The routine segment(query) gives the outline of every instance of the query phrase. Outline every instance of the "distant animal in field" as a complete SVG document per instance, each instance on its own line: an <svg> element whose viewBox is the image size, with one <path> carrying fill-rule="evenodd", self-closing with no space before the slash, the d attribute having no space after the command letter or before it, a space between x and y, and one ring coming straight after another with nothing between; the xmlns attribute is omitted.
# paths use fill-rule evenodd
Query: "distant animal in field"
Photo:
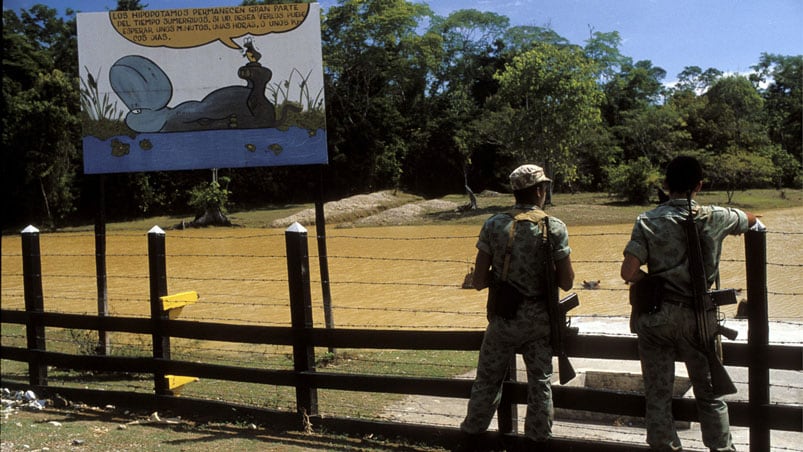
<svg viewBox="0 0 803 452"><path fill-rule="evenodd" d="M583 280L582 285L583 289L592 290L594 290L599 289L601 281L599 280L593 281L589 281Z"/></svg>

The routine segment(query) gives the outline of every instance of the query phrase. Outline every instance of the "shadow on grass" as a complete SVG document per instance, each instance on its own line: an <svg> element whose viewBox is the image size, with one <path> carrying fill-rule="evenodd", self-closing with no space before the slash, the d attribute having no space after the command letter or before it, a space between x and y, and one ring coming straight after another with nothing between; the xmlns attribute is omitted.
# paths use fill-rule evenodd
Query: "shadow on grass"
<svg viewBox="0 0 803 452"><path fill-rule="evenodd" d="M196 448L205 443L209 444L226 439L237 439L250 442L258 442L262 444L274 446L295 447L302 450L348 451L361 450L421 451L421 448L398 443L389 442L364 436L359 438L320 433L306 433L298 431L286 431L276 430L264 427L248 428L233 424L203 424L190 429L195 435L205 435L197 438L182 438L164 441L163 444L168 444L176 446L187 446Z"/></svg>
<svg viewBox="0 0 803 452"><path fill-rule="evenodd" d="M72 424L71 431L83 429L94 432L101 431L93 423L116 424L118 430L125 430L124 438L118 435L116 441L144 445L157 441L160 446L172 446L184 450L209 450L226 449L235 443L239 450L307 450L348 451L358 450L373 451L411 451L434 450L430 447L423 448L370 435L357 437L313 431L309 433L262 425L258 426L251 422L260 422L247 416L242 419L226 421L202 414L191 418L172 417L172 413L124 412L115 408L103 408L81 405L67 408L49 408L30 415L65 424Z"/></svg>

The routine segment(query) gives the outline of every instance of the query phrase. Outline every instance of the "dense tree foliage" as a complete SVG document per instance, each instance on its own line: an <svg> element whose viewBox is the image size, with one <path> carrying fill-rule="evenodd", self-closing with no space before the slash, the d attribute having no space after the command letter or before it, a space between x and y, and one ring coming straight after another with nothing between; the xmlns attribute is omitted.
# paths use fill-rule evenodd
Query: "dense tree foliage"
<svg viewBox="0 0 803 452"><path fill-rule="evenodd" d="M54 226L72 212L80 195L76 182L76 174L81 167L80 148L79 96L74 76L77 65L75 17L71 11L67 11L66 19L58 17L56 11L40 4L18 15L8 10L3 11L3 168L2 179L4 198L6 202L4 217L24 218L44 226Z"/></svg>
<svg viewBox="0 0 803 452"><path fill-rule="evenodd" d="M467 184L474 190L506 190L506 174L525 160L545 165L555 178L557 190L604 190L634 202L650 202L663 165L680 152L697 154L706 166L709 184L730 194L753 186L800 187L803 128L803 56L763 53L748 76L728 75L715 68L686 67L669 87L665 71L648 60L635 61L620 52L621 38L616 31L591 30L584 44L571 43L548 27L510 25L509 17L468 9L438 17L425 3L402 0L342 0L323 13L322 28L329 164L322 172L310 167L220 169L221 179L229 182L225 188L209 186L209 171L111 175L105 178L107 217L111 219L161 213L192 214L199 204L199 193L224 191L230 208L247 208L264 203L308 200L315 196L314 185L322 179L328 198L386 188L401 189L427 196L461 192ZM28 223L57 227L65 223L90 220L97 209L99 178L83 175L80 148L82 111L74 13L37 5L27 10L3 12L2 182L5 201L3 228ZM137 0L118 0L120 11L148 7Z"/></svg>
<svg viewBox="0 0 803 452"><path fill-rule="evenodd" d="M603 95L595 80L595 66L586 58L581 49L573 46L560 46L539 43L517 56L497 76L501 86L498 95L501 106L493 117L492 127L499 133L505 146L502 150L513 158L508 159L510 165L523 161L535 161L543 164L548 174L560 185L569 185L577 180L577 167L574 161L574 151L584 144L584 130L595 127L601 121L599 107Z"/></svg>

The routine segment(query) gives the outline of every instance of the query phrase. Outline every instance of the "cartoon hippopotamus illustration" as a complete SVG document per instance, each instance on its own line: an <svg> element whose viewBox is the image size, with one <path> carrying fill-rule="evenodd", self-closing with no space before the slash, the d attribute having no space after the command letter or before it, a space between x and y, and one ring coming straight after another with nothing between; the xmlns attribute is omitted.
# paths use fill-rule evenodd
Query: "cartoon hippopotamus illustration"
<svg viewBox="0 0 803 452"><path fill-rule="evenodd" d="M266 87L273 73L252 57L247 64L238 69L238 76L247 82L247 86L228 86L213 91L199 101L186 101L172 108L167 106L173 94L173 86L169 77L156 63L145 57L137 55L128 55L117 60L110 69L109 76L112 89L130 110L125 119L126 125L136 132L177 132L222 129L237 129L274 128L284 122L287 110L283 108L282 117L277 120L275 107L265 96Z"/></svg>

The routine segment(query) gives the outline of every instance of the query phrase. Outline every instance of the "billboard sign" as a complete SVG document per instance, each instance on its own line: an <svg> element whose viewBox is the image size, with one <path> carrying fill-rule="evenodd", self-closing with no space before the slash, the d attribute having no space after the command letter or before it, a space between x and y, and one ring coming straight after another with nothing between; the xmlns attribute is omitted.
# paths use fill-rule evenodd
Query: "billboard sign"
<svg viewBox="0 0 803 452"><path fill-rule="evenodd" d="M119 11L78 14L78 40L82 106L84 171L89 174L219 168L327 164L325 113L320 30L320 9L317 3L164 10Z"/></svg>

